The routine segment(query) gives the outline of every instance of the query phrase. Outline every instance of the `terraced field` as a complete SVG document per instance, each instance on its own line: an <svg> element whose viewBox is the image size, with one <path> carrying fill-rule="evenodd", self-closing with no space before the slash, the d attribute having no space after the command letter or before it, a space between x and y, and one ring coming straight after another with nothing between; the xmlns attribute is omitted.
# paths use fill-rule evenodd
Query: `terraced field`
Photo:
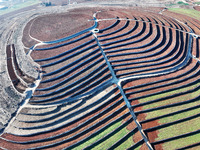
<svg viewBox="0 0 200 150"><path fill-rule="evenodd" d="M29 21L24 29L22 41L25 47L25 51L37 64L38 77L34 83L33 78L26 76L17 64L14 45L7 45L7 66L14 88L22 94L29 86L31 96L27 96L15 116L3 131L0 140L0 148L5 149L108 149L154 149L158 150L163 149L200 149L200 143L200 73L199 44L200 22L187 16L177 14L166 11L162 12L142 11L134 8L108 7L90 7L88 8L79 8L70 10L66 13L40 16ZM29 83L33 83L30 88Z"/></svg>

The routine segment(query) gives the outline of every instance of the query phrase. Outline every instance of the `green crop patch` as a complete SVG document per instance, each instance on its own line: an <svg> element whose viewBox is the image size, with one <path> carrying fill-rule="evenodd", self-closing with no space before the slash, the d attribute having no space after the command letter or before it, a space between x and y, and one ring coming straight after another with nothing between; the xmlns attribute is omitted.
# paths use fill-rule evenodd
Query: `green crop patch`
<svg viewBox="0 0 200 150"><path fill-rule="evenodd" d="M174 98L162 100L158 102L153 103L148 105L146 105L142 108L147 109L148 109L156 107L162 106L173 103L178 102L179 102L189 99L196 97L199 95L200 90L197 90L191 93L185 94L184 93L184 97L183 99L183 94L179 96L177 96ZM193 89L198 87L199 85L199 83L197 83L193 85L188 87L177 89L179 90L175 90L168 92L163 92L163 93L152 96L150 96L146 98L140 99L139 101L140 103L145 102L151 101L153 100L165 98L167 96L173 95L174 94L178 94L183 92L187 92L189 90L193 90Z"/></svg>
<svg viewBox="0 0 200 150"><path fill-rule="evenodd" d="M182 105L174 107L166 108L163 110L164 109L149 112L146 118L146 119L150 119L156 117L168 114L178 111L189 108L199 105L200 105L200 101L198 99L197 101ZM190 114L194 114L198 113L199 109L191 109L193 110L187 111L184 113L177 114L172 116L168 118L168 116L166 119L166 117L162 119L161 118L159 122L162 123L166 123L170 121L174 121L179 118L183 118L189 116L190 116ZM187 114L188 112L190 113L188 114Z"/></svg>
<svg viewBox="0 0 200 150"><path fill-rule="evenodd" d="M179 135L189 133L198 130L200 127L200 118L196 118L194 119L177 124L161 129L158 132L158 137L155 141L165 139L170 137L174 137ZM187 137L181 138L177 138L177 139L172 141L166 142L163 144L163 148L167 150L170 149L175 149L179 148L196 143L198 143L200 138L200 134L199 133Z"/></svg>
<svg viewBox="0 0 200 150"><path fill-rule="evenodd" d="M195 109L190 111L182 112L184 113L179 113L175 115L161 119L160 119L159 123L161 124L168 123L179 120L185 118L198 114L200 112L200 108Z"/></svg>
<svg viewBox="0 0 200 150"><path fill-rule="evenodd" d="M164 150L175 149L181 148L195 143L198 143L200 138L200 134L195 134L197 135L193 135L188 137L178 139L168 142L167 142L163 144L162 145L162 146ZM194 150L196 150L200 149L200 147L196 148L198 147L194 147Z"/></svg>
<svg viewBox="0 0 200 150"><path fill-rule="evenodd" d="M81 4L54 1L53 7L39 7L40 0L27 0L23 3L13 0L7 2L15 4L3 12L14 11L2 16L1 33L0 32L3 65L1 73L3 78L2 89L2 109L0 121L0 148L5 149L57 149L75 150L86 149L98 150L111 149L121 150L128 149L167 149L171 150L188 146L195 146L199 143L200 121L200 60L198 32L200 27L197 20L187 16L200 17L199 12L187 9L167 9L163 7L143 8L127 5L120 7L114 4L108 6ZM187 5L181 2L175 4L179 6ZM172 13L172 11L179 11L183 15ZM6 2L0 8L7 9ZM51 4L43 1L41 5Z"/></svg>
<svg viewBox="0 0 200 150"><path fill-rule="evenodd" d="M177 2L177 4L182 5L190 5L187 3L185 3L181 1Z"/></svg>
<svg viewBox="0 0 200 150"><path fill-rule="evenodd" d="M186 121L176 124L163 128L159 130L158 138L155 140L160 140L176 136L183 134L189 133L199 129L200 127L200 119L199 117L197 118Z"/></svg>
<svg viewBox="0 0 200 150"><path fill-rule="evenodd" d="M99 149L107 149L113 145L113 143L117 142L119 140L129 132L126 128L125 126L124 128L105 141L102 143L93 148L94 150ZM132 138L129 138L126 142L126 143L127 144L118 146L121 147L118 149L125 149L129 147L135 143L133 142Z"/></svg>
<svg viewBox="0 0 200 150"><path fill-rule="evenodd" d="M29 0L24 2L23 2L12 6L6 9L2 10L0 10L0 15L1 15L14 11L24 8L30 6L37 4L41 3L40 2L40 0Z"/></svg>
<svg viewBox="0 0 200 150"><path fill-rule="evenodd" d="M177 13L186 15L193 18L200 20L200 11L194 10L195 9L190 9L176 8L168 8L169 11Z"/></svg>
<svg viewBox="0 0 200 150"><path fill-rule="evenodd" d="M79 150L84 148L88 146L102 138L114 130L122 124L122 120L121 120L117 122L107 128L99 134L90 139L82 144L75 148L73 149L75 150ZM127 127L124 127L124 128L115 134L98 145L93 148L94 149L107 149L124 136L128 133L131 132L125 128ZM118 147L121 149L124 149L125 147L125 149L133 145L134 144L133 139L131 136L125 143L126 144L122 144Z"/></svg>
<svg viewBox="0 0 200 150"><path fill-rule="evenodd" d="M200 5L200 2L194 2L194 4Z"/></svg>

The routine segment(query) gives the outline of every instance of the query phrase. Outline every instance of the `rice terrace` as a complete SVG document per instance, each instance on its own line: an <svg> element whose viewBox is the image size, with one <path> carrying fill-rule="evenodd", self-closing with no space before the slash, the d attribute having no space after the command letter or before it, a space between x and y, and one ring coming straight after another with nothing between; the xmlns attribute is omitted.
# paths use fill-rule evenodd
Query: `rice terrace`
<svg viewBox="0 0 200 150"><path fill-rule="evenodd" d="M90 1L70 4L63 6L30 6L29 10L10 12L10 15L2 15L0 27L0 54L1 58L0 83L0 150L19 150L26 149L79 150L83 149L88 150L92 149L97 150L125 150L162 150L187 149L200 150L200 25L200 6L194 7L190 13L190 8L184 9L169 8L162 5L156 6L144 6L144 4L130 3L126 0L122 3L103 3L103 0ZM179 2L180 7L190 7L185 4Z"/></svg>

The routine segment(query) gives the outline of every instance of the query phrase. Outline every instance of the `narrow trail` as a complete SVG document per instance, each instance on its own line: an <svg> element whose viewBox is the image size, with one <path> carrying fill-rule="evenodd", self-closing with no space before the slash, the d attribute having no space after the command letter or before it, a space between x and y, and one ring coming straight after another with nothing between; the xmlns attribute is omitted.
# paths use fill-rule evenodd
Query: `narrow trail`
<svg viewBox="0 0 200 150"><path fill-rule="evenodd" d="M15 116L13 116L6 127L0 135L0 136L4 134L5 132L6 134L7 129L9 129L11 125L15 120L18 115L21 111L22 109L28 106L28 103L33 94L39 85L42 79L42 74L41 71L38 75L38 77L34 82L32 86L32 87L27 88L25 92L24 92L26 95L25 99L21 102L17 111L15 114Z"/></svg>
<svg viewBox="0 0 200 150"><path fill-rule="evenodd" d="M119 89L122 96L125 102L127 107L128 107L129 111L132 116L132 117L136 124L138 129L140 132L147 146L150 150L154 150L153 149L150 143L143 130L141 125L137 119L137 117L134 113L131 107L130 103L127 98L124 92L119 79L117 78L113 68L112 67L102 47L101 46L101 45L98 39L95 31L93 31L93 35L101 51L103 56L104 56L105 61L106 59L106 64L107 64L112 75L112 82L116 84Z"/></svg>

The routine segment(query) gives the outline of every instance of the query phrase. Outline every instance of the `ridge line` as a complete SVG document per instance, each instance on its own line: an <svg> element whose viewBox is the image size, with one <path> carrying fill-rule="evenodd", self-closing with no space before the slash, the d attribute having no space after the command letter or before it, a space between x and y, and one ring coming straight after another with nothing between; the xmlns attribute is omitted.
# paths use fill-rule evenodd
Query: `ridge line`
<svg viewBox="0 0 200 150"><path fill-rule="evenodd" d="M101 46L101 45L98 39L96 34L99 30L96 29L91 31L99 47L104 58L106 62L106 64L107 64L112 76L112 80L114 84L116 84L119 89L121 94L132 117L137 126L137 127L141 134L146 144L149 149L149 150L153 150L153 148L150 143L148 139L143 130L141 125L137 119L136 115L135 114L131 108L131 106L124 92L122 87L121 86L121 80L117 78L115 73L103 49Z"/></svg>

